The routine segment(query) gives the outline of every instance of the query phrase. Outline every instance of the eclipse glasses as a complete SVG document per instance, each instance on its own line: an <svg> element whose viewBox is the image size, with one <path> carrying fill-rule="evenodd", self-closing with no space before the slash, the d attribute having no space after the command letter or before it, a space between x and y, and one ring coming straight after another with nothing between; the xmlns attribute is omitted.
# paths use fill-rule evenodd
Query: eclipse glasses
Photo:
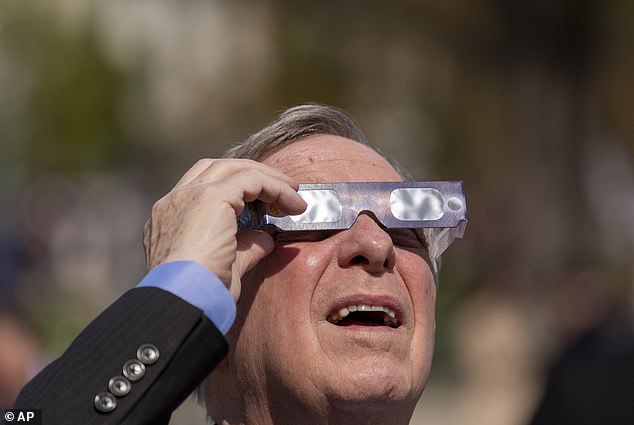
<svg viewBox="0 0 634 425"><path fill-rule="evenodd" d="M439 255L457 237L462 239L467 221L467 211L462 181L436 181L434 182L377 182L345 183L299 184L298 194L309 204L304 213L297 215L284 215L275 204L265 204L259 201L247 203L238 220L238 230L262 229L273 226L278 232L338 230L350 229L361 212L371 212L385 228L436 229L433 233L437 235Z"/></svg>

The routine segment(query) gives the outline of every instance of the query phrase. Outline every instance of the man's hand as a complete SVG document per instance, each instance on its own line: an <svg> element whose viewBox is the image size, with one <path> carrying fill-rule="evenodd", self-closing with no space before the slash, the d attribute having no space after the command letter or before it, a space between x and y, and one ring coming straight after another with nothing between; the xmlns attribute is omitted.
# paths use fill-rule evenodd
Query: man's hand
<svg viewBox="0 0 634 425"><path fill-rule="evenodd" d="M170 192L154 204L151 216L144 228L144 245L148 270L168 261L191 260L199 262L215 274L227 287L237 302L241 287L240 278L274 249L274 241L270 235L262 231L242 231L238 234L236 217L243 211L245 202L260 200L267 203L275 203L286 214L299 214L305 210L306 204L297 193L298 184L280 171L264 164L244 159L201 159L187 172Z"/></svg>

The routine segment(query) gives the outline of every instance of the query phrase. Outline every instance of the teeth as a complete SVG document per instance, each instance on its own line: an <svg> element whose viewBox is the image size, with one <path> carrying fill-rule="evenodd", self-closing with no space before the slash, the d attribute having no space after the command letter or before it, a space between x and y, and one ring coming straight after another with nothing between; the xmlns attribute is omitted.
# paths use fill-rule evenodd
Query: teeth
<svg viewBox="0 0 634 425"><path fill-rule="evenodd" d="M398 324L399 323L395 319L388 316L384 316L384 324L391 326L397 326Z"/></svg>
<svg viewBox="0 0 634 425"><path fill-rule="evenodd" d="M333 323L334 323L338 322L342 317L337 313L333 313L335 314L331 314L328 318L328 322L329 321Z"/></svg>
<svg viewBox="0 0 634 425"><path fill-rule="evenodd" d="M327 317L328 321L335 324L344 318L348 316L351 312L362 311L375 312L380 311L384 313L383 319L385 324L391 326L397 326L398 322L396 319L396 315L394 311L389 308L385 306L374 306L362 304L357 305L349 305L340 309L339 311L332 314Z"/></svg>

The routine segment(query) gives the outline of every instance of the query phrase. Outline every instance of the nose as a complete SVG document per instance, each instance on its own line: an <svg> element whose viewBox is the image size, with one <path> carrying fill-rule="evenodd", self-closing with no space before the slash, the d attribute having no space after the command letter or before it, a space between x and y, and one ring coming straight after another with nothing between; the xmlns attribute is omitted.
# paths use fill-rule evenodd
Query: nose
<svg viewBox="0 0 634 425"><path fill-rule="evenodd" d="M344 239L340 245L338 260L341 268L360 266L369 273L375 274L393 270L396 262L396 255L391 237L385 232L371 216L366 213L361 213L351 228L343 232Z"/></svg>

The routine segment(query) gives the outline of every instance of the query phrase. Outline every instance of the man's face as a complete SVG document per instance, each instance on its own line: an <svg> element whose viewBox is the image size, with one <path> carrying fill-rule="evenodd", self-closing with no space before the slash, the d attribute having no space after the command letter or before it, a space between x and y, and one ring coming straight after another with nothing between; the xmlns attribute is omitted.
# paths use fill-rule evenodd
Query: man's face
<svg viewBox="0 0 634 425"><path fill-rule="evenodd" d="M350 229L332 234L308 234L306 238L289 238L290 234L280 234L274 251L244 278L236 323L228 336L231 348L227 366L212 375L210 391L219 384L218 379L233 382L229 388L251 399L250 403L268 403L271 411L298 403L315 411L335 407L345 409L397 406L411 412L424 387L430 370L434 338L435 284L425 249L410 230L385 231L367 214L361 214ZM382 181L403 180L386 160L369 148L345 138L326 135L315 135L294 143L268 156L263 162L280 169L300 183ZM362 310L362 306L385 307L387 312L351 312L347 317L339 319L341 309Z"/></svg>

